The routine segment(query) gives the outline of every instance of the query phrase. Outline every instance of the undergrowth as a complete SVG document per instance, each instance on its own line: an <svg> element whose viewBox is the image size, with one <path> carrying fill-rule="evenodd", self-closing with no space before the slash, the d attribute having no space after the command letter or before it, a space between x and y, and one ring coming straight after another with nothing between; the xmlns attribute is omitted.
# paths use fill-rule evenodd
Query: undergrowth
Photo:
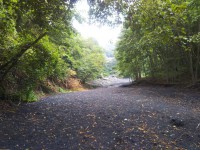
<svg viewBox="0 0 200 150"><path fill-rule="evenodd" d="M0 100L11 101L31 102L33 102L37 101L43 97L59 93L66 93L74 91L81 91L85 90L85 89L77 78L69 78L63 81L59 81L48 80L44 82L40 82L42 83L37 87L31 87L24 89L22 89L16 92L16 90L12 89L6 92L5 91L3 88L1 88L0 93Z"/></svg>

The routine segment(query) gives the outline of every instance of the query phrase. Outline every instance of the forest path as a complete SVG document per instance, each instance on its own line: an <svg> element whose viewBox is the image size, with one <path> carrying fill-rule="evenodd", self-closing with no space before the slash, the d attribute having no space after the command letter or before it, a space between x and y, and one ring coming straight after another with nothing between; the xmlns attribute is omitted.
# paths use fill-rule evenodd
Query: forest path
<svg viewBox="0 0 200 150"><path fill-rule="evenodd" d="M61 94L42 99L41 101L27 104L23 104L14 110L9 110L6 112L0 112L0 149L70 149L74 150L81 149L114 149L118 150L145 149L189 149L196 150L200 149L200 93L184 90L180 90L170 87L136 86L127 88L118 87L102 88L81 92L74 92L66 94Z"/></svg>

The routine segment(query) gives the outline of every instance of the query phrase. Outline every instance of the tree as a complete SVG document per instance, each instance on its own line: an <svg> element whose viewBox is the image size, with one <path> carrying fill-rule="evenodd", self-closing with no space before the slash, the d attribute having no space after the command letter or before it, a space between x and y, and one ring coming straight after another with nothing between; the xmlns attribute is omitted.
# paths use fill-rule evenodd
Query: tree
<svg viewBox="0 0 200 150"><path fill-rule="evenodd" d="M109 18L110 14L106 12L116 11L112 14L120 13L124 15L125 22L124 23L124 30L117 47L116 51L116 55L118 62L118 67L125 76L130 76L139 79L143 76L164 79L168 82L183 82L183 79L190 77L189 82L196 83L199 78L199 6L199 1L195 0L189 0L185 1L181 0L175 1L176 0L168 1L154 0L124 1L109 1L104 1L96 2L92 1L94 5L90 12L94 12L93 17L101 18L103 20Z"/></svg>
<svg viewBox="0 0 200 150"><path fill-rule="evenodd" d="M71 20L73 16L73 4L77 1L59 0L46 0L42 1L38 0L34 1L30 0L1 0L0 3L0 54L0 80L1 84L0 89L0 97L1 97L9 93L21 93L18 95L25 95L24 99L28 99L29 95L32 91L35 88L44 80L51 76L59 75L59 78L65 76L66 76L68 64L65 63L62 58L64 54L60 47L66 44L65 39L75 32L71 25Z"/></svg>
<svg viewBox="0 0 200 150"><path fill-rule="evenodd" d="M1 1L1 10L0 14L1 18L1 35L0 39L2 48L1 50L2 54L0 62L1 82L2 82L4 78L7 74L17 63L24 53L33 46L37 44L46 34L50 35L53 41L54 36L51 35L56 34L62 33L61 31L62 29L68 31L73 30L70 26L70 21L72 17L72 12L71 7L75 1L57 1L59 0L51 1L35 1L27 0L29 1L19 0L14 0L12 1Z"/></svg>
<svg viewBox="0 0 200 150"><path fill-rule="evenodd" d="M76 71L77 73L77 77L84 83L89 80L95 79L97 77L102 73L104 68L105 60L103 52L101 48L95 40L91 38L85 40L79 36L76 36L73 41L77 43L74 44L74 42L71 46L70 50L71 54L70 58L73 58L70 60L72 63L72 69Z"/></svg>

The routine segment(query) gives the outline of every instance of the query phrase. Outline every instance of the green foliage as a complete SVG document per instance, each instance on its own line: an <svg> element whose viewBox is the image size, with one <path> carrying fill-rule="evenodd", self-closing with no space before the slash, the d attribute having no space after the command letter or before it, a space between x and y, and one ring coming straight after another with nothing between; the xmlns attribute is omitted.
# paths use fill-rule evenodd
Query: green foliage
<svg viewBox="0 0 200 150"><path fill-rule="evenodd" d="M117 74L118 74L116 68L115 69L117 62L115 61L117 60L113 58L109 60L107 60L106 64L105 62L104 74L102 75L107 76Z"/></svg>
<svg viewBox="0 0 200 150"><path fill-rule="evenodd" d="M21 91L19 95L21 100L29 102L33 102L38 100L38 97L35 92L31 89L28 89L24 91Z"/></svg>
<svg viewBox="0 0 200 150"><path fill-rule="evenodd" d="M84 40L77 35L71 24L71 19L75 16L73 6L76 2L76 0L46 0L42 1L38 0L1 0L0 3L0 90L0 99L20 99L26 101L33 101L37 99L35 91L39 89L48 81L54 82L58 81L60 82L66 80L69 76L69 71L72 69L76 71L78 76L84 81L95 78L101 71L104 59L101 50L93 40ZM60 91L64 91L61 88Z"/></svg>
<svg viewBox="0 0 200 150"><path fill-rule="evenodd" d="M90 9L89 13L90 15L90 21L92 22L96 22L104 24L105 23L112 25L118 24L122 23L123 19L122 15L127 15L127 10L129 10L129 6L133 3L133 0L125 0L127 1L119 0L97 0L99 1L92 0L88 0L89 6L90 4Z"/></svg>
<svg viewBox="0 0 200 150"><path fill-rule="evenodd" d="M123 1L119 0L117 1L113 0L97 1L89 0L91 6L90 11L91 18L104 23L116 22L116 20L121 20L120 14L124 16L124 30L122 34L116 50L116 57L118 61L118 68L124 76L129 76L136 79L140 79L142 76L165 79L168 82L177 82L175 81L183 82L184 78L193 83L198 82L200 70L200 43L199 39L200 27L200 0L169 0L165 1L159 0L153 0Z"/></svg>
<svg viewBox="0 0 200 150"><path fill-rule="evenodd" d="M77 76L83 83L89 80L95 79L97 77L102 73L104 68L105 60L103 53L103 52L99 46L98 45L96 41L95 41L91 38L85 40L78 36L76 36L74 41L76 41L76 44L73 44L71 48L71 56L68 58L71 58L70 62L71 61L73 65L71 67L77 72Z"/></svg>
<svg viewBox="0 0 200 150"><path fill-rule="evenodd" d="M116 57L118 61L118 68L124 76L129 76L136 79L140 79L142 76L165 79L168 82L182 82L186 78L190 78L190 81L195 82L199 80L199 55L200 47L199 42L200 22L199 11L200 3L196 0L181 1L141 0L134 3L129 7L128 14L125 19L123 34L122 34L116 50Z"/></svg>

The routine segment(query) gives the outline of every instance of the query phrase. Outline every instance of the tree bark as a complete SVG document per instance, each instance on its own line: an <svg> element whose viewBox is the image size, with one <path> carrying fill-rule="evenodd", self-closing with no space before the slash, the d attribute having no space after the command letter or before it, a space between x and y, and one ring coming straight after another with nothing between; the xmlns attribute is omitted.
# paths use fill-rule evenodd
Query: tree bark
<svg viewBox="0 0 200 150"><path fill-rule="evenodd" d="M200 43L198 43L197 46L197 53L196 64L195 68L196 66L195 71L195 83L198 79L198 70L199 66L200 52ZM200 23L199 21L198 28L198 32L200 32Z"/></svg>
<svg viewBox="0 0 200 150"><path fill-rule="evenodd" d="M189 52L189 56L190 64L190 70L192 83L194 84L195 80L194 82L194 74L193 65L193 61L191 52Z"/></svg>
<svg viewBox="0 0 200 150"><path fill-rule="evenodd" d="M195 72L195 83L198 79L198 72L199 62L200 48L200 44L198 44L197 49L197 55L196 59Z"/></svg>
<svg viewBox="0 0 200 150"><path fill-rule="evenodd" d="M47 34L47 32L46 32L42 34L37 38L37 39L32 42L27 43L19 48L21 49L19 53L18 53L14 56L6 63L4 65L0 66L0 73L3 73L1 74L0 75L0 83L4 80L6 76L10 71L17 63L19 59L27 50L33 46Z"/></svg>

